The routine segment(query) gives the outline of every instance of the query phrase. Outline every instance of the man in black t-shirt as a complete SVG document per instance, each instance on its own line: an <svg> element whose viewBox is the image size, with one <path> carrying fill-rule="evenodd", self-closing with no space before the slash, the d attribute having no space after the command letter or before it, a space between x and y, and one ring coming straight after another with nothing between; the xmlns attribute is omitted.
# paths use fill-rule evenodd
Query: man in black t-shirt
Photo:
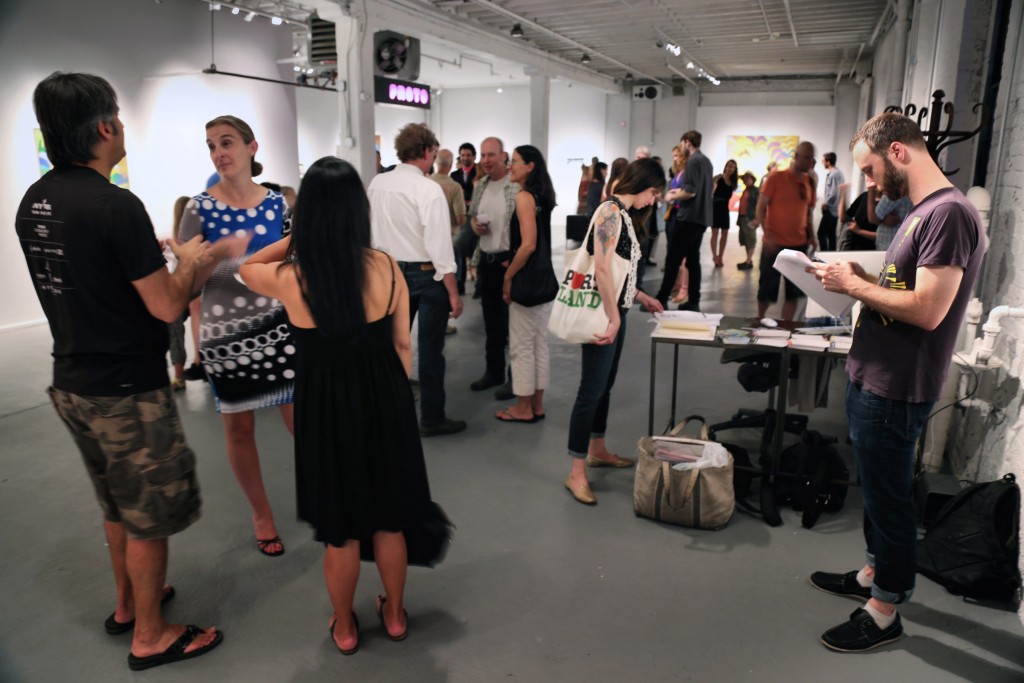
<svg viewBox="0 0 1024 683"><path fill-rule="evenodd" d="M104 525L117 587L117 607L104 624L108 634L134 631L128 665L135 671L202 655L221 643L220 631L165 622L159 606L175 595L165 582L169 536L188 527L199 517L200 503L194 455L185 440L170 389L164 358L168 347L167 324L179 318L192 295L197 269L210 261L209 246L198 237L183 245L171 245L179 263L173 275L167 269L147 213L136 196L108 182L112 167L124 157L124 133L113 88L103 79L93 75L56 72L42 81L34 91L34 106L53 169L28 189L17 213L16 228L38 297L53 334L54 373L49 396L81 452L105 518Z"/></svg>
<svg viewBox="0 0 1024 683"><path fill-rule="evenodd" d="M887 251L880 275L871 278L858 264L842 261L810 268L828 291L845 292L863 303L846 366L849 379L846 395L851 440L864 499L864 535L868 546L865 566L846 573L814 572L810 582L822 591L868 601L849 620L824 633L821 640L830 649L846 652L861 652L898 639L903 630L896 606L909 600L914 589L916 564L916 512L913 493L913 450L934 404L941 393L964 314L980 270L986 243L977 212L932 160L917 123L901 114L886 113L869 120L854 137L850 147L857 165L881 192L893 199L908 196L914 205Z"/></svg>

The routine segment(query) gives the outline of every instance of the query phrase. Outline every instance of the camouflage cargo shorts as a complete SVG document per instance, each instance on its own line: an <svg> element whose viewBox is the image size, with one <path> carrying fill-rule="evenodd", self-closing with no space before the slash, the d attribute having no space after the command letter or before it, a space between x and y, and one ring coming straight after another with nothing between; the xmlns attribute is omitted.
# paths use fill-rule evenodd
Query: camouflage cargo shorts
<svg viewBox="0 0 1024 683"><path fill-rule="evenodd" d="M176 405L169 387L133 395L108 397L84 397L50 387L48 392L57 412L68 428L80 451L107 521L123 524L129 536L136 539L152 539L165 538L188 527L199 518L201 503L195 469L195 455L186 443Z"/></svg>

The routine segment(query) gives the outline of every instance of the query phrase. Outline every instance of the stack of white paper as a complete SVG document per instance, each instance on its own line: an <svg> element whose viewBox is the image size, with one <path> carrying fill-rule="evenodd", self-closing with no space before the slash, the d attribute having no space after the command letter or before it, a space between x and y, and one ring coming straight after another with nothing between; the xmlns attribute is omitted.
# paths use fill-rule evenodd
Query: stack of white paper
<svg viewBox="0 0 1024 683"><path fill-rule="evenodd" d="M783 249L778 255L774 264L774 268L835 317L844 317L849 314L857 300L845 294L826 291L821 283L817 280L813 274L806 272L806 268L817 266L804 253L796 250Z"/></svg>

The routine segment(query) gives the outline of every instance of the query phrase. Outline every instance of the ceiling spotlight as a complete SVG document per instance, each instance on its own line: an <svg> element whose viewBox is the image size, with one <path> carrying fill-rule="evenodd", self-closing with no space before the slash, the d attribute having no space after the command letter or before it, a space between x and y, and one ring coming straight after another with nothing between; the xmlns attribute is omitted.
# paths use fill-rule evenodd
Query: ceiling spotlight
<svg viewBox="0 0 1024 683"><path fill-rule="evenodd" d="M503 93L503 89L499 87L498 89L497 87L497 92L498 94L502 94Z"/></svg>
<svg viewBox="0 0 1024 683"><path fill-rule="evenodd" d="M271 21L273 25L281 25L283 22L282 18L277 16L271 17Z"/></svg>
<svg viewBox="0 0 1024 683"><path fill-rule="evenodd" d="M240 12L240 8L238 7L233 7L231 11L232 14L234 15L238 15Z"/></svg>
<svg viewBox="0 0 1024 683"><path fill-rule="evenodd" d="M673 54L673 55L678 56L681 54L681 47L673 43L665 43L665 49Z"/></svg>
<svg viewBox="0 0 1024 683"><path fill-rule="evenodd" d="M627 72L624 77L625 82L626 81L632 81L634 80L634 76L631 72Z"/></svg>
<svg viewBox="0 0 1024 683"><path fill-rule="evenodd" d="M243 19L247 22L251 22L256 15L256 12L250 11Z"/></svg>
<svg viewBox="0 0 1024 683"><path fill-rule="evenodd" d="M686 68L692 70L695 68L694 62L690 61L686 64Z"/></svg>
<svg viewBox="0 0 1024 683"><path fill-rule="evenodd" d="M520 23L515 23L512 28L510 32L511 37L516 38L523 38L525 35Z"/></svg>
<svg viewBox="0 0 1024 683"><path fill-rule="evenodd" d="M302 68L300 66L296 65L295 64L293 68L295 72L301 72L302 70Z"/></svg>
<svg viewBox="0 0 1024 683"><path fill-rule="evenodd" d="M315 69L311 68L308 68L306 71L307 74L311 75L315 73Z"/></svg>
<svg viewBox="0 0 1024 683"><path fill-rule="evenodd" d="M582 64L589 64L591 60L588 54L584 52L580 60Z"/></svg>

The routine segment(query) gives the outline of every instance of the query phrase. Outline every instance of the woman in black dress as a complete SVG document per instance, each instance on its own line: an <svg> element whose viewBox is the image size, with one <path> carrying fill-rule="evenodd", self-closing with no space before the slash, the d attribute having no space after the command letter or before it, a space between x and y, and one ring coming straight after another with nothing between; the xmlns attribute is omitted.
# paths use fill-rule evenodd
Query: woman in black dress
<svg viewBox="0 0 1024 683"><path fill-rule="evenodd" d="M299 517L314 526L316 540L325 543L324 574L334 614L329 624L333 640L344 655L358 650L358 624L352 607L361 559L376 561L386 595L377 597L376 611L391 640L404 640L408 628L403 598L408 563L430 566L439 560L448 544L450 525L442 510L431 500L409 375L411 360L408 287L394 260L370 247L369 203L357 171L345 161L326 156L313 164L302 181L291 236L254 254L239 272L252 291L279 299L285 307L297 352L295 396L295 458Z"/></svg>
<svg viewBox="0 0 1024 683"><path fill-rule="evenodd" d="M603 200L603 193L605 188L606 172L608 168L606 163L597 161L593 166L591 180L588 186L587 197L587 216L591 217Z"/></svg>
<svg viewBox="0 0 1024 683"><path fill-rule="evenodd" d="M711 241L711 246L714 265L718 268L723 267L723 258L730 224L729 215L729 202L738 185L738 175L737 164L735 160L731 159L726 162L723 173L714 178L713 185L713 217Z"/></svg>

